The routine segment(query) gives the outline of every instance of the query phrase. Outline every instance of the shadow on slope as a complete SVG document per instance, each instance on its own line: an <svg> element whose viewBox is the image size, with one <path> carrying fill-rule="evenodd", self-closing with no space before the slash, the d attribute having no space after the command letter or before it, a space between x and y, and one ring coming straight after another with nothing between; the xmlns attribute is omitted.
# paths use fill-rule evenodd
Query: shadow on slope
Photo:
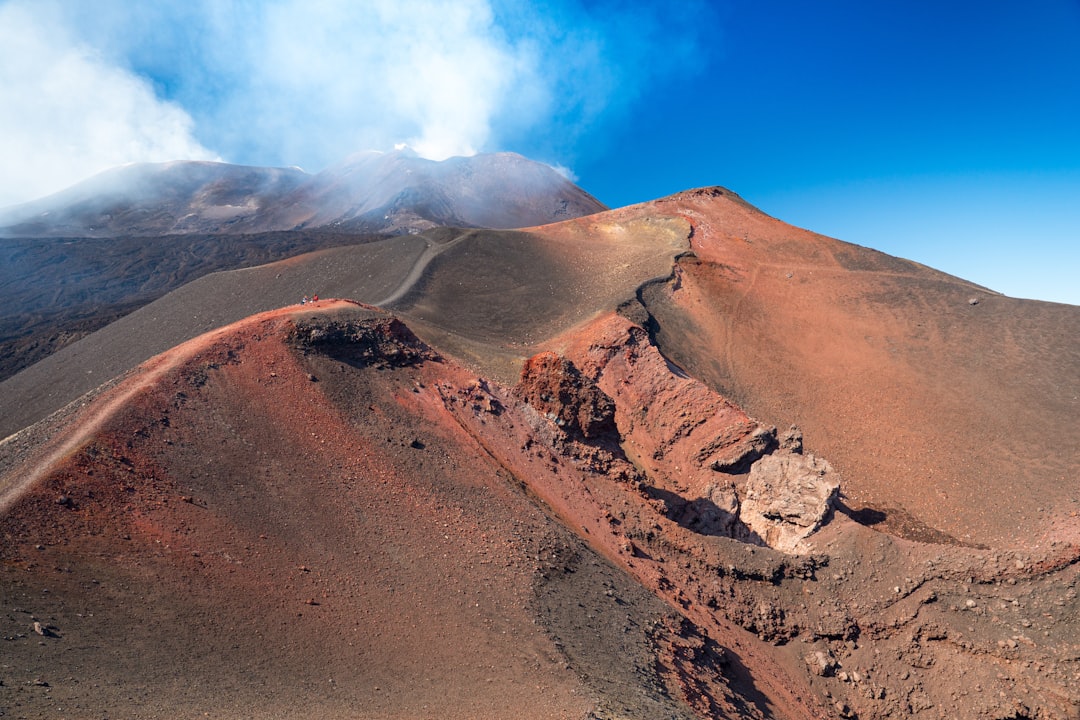
<svg viewBox="0 0 1080 720"><path fill-rule="evenodd" d="M149 358L199 334L259 312L298 303L303 295L320 294L374 301L390 293L405 276L427 245L421 237L407 236L364 244L334 248L253 268L209 274L179 288L0 383L0 436L5 436L41 418L88 391Z"/></svg>

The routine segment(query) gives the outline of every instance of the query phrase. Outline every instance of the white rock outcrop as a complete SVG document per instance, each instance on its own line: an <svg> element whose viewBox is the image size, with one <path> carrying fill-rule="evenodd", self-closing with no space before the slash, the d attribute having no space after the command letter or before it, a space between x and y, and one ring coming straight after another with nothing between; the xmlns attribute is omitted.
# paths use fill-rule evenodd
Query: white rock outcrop
<svg viewBox="0 0 1080 720"><path fill-rule="evenodd" d="M800 552L804 539L817 530L827 518L839 493L839 476L826 461L811 454L804 455L796 452L778 452L761 458L753 464L745 488L740 510L740 520L756 535L769 546L785 552Z"/></svg>

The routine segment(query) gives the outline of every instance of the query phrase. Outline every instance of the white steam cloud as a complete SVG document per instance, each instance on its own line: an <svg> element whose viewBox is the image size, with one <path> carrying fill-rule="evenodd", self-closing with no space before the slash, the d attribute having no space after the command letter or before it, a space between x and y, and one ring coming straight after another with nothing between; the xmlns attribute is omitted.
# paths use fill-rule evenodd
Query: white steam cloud
<svg viewBox="0 0 1080 720"><path fill-rule="evenodd" d="M0 183L0 206L60 189L106 167L135 161L221 157L230 162L261 165L297 165L314 172L359 150L386 149L402 142L429 159L509 148L559 166L569 177L576 147L601 115L618 116L654 81L673 71L686 71L702 48L708 0L616 4L611 0L558 0L541 4L517 0L126 0L0 0L0 156L7 165Z"/></svg>
<svg viewBox="0 0 1080 720"><path fill-rule="evenodd" d="M94 51L69 38L53 7L47 4L10 3L0 6L0 156L6 166L0 176L0 206L46 194L122 162L215 157L192 137L192 118L180 108L157 98L149 84L131 73L103 61Z"/></svg>
<svg viewBox="0 0 1080 720"><path fill-rule="evenodd" d="M489 144L492 121L513 83L528 82L533 71L523 54L500 38L488 2L477 0L453 2L417 1L404 3L397 0L368 3L361 13L354 2L331 0L314 5L308 0L287 0L268 7L255 26L237 66L248 80L217 109L217 124L228 126L248 112L259 120L263 134L286 139L285 155L317 159L318 164L335 161L354 150L389 147L396 142L405 142L421 155L435 159L472 154ZM218 27L218 33L229 34L229 27ZM243 143L242 138L233 138L229 145ZM295 128L310 128L311 132L295 132Z"/></svg>

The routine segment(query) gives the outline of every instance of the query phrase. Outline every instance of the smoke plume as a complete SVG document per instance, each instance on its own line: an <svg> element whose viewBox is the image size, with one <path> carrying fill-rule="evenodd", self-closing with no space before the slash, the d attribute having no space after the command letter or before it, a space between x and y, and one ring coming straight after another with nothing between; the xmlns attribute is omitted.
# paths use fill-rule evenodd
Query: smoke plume
<svg viewBox="0 0 1080 720"><path fill-rule="evenodd" d="M703 2L621 4L567 0L541 4L515 0L168 0L152 3L127 0L0 0L0 153L9 168L0 184L0 204L30 199L117 164L138 161L220 157L232 163L296 166L315 172L359 149L388 149L403 141L429 159L508 149L568 168L599 117L622 114L668 73L691 71L705 45L700 35L710 6Z"/></svg>

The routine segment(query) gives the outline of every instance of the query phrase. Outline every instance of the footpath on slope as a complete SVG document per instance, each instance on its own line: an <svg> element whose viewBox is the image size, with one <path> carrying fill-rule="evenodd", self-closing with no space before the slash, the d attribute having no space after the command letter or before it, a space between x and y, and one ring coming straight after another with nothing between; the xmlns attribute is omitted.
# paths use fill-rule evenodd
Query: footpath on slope
<svg viewBox="0 0 1080 720"><path fill-rule="evenodd" d="M322 300L306 305L290 306L254 315L198 336L157 355L83 399L76 400L69 412L59 411L56 415L75 415L60 422L42 421L42 427L30 427L0 442L0 514L6 512L25 490L50 471L54 465L70 455L91 438L116 411L139 393L152 386L161 377L202 350L212 345L216 340L245 326L277 317L298 316L305 313L330 311L360 304L344 300ZM22 437L23 433L34 436L32 444ZM50 433L50 437L42 439L40 433Z"/></svg>
<svg viewBox="0 0 1080 720"><path fill-rule="evenodd" d="M338 247L247 269L211 273L181 287L127 315L0 383L0 438L16 432L146 360L200 334L256 314L295 303L304 295L349 298L369 303L390 293L413 268L428 245L422 236L407 236L363 245Z"/></svg>

